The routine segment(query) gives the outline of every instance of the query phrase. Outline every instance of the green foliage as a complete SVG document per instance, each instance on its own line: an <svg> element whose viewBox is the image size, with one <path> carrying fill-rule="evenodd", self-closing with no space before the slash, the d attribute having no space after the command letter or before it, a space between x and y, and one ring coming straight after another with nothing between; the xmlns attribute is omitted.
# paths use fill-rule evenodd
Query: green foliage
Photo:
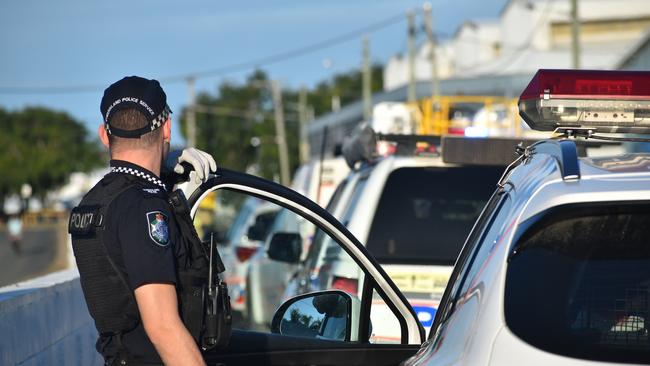
<svg viewBox="0 0 650 366"><path fill-rule="evenodd" d="M275 142L275 129L272 98L269 89L263 86L270 80L267 74L260 70L255 70L247 79L243 86L226 82L219 86L216 94L204 93L197 95L197 105L215 107L214 113L196 112L197 148L202 149L212 154L220 165L232 169L243 171L252 166L258 166L258 175L271 179L279 175L278 148ZM319 83L313 90L308 90L307 99L309 107L313 107L316 116L327 113L332 110L331 102L334 95L339 96L342 106L360 99L362 91L362 77L358 70L336 75L330 80ZM297 106L299 91L295 90L283 89L283 96L287 141L292 172L299 165L299 128ZM383 73L381 65L373 65L372 70L372 92L382 90L383 80ZM181 131L186 139L187 107L181 111ZM250 145L253 137L259 137L262 143L256 148Z"/></svg>
<svg viewBox="0 0 650 366"><path fill-rule="evenodd" d="M22 184L29 183L33 188L34 194L43 195L49 190L65 182L70 173L77 171L86 171L102 164L103 156L98 143L88 141L87 132L82 123L77 121L66 113L54 111L41 107L32 107L17 111L6 111L0 107L0 177L0 198L19 191Z"/></svg>

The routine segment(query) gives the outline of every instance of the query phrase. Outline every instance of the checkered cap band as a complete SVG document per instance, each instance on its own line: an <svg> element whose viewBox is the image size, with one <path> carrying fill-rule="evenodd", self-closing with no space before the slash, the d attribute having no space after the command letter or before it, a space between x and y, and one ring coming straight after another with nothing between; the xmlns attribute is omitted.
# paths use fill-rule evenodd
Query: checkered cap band
<svg viewBox="0 0 650 366"><path fill-rule="evenodd" d="M160 179L149 174L136 169L131 168L127 167L111 167L111 173L124 173L132 175L143 178L152 183L164 189L166 189L165 185Z"/></svg>
<svg viewBox="0 0 650 366"><path fill-rule="evenodd" d="M171 111L170 110L168 106L166 106L162 112L152 121L151 126L151 131L153 131L161 126L169 117Z"/></svg>

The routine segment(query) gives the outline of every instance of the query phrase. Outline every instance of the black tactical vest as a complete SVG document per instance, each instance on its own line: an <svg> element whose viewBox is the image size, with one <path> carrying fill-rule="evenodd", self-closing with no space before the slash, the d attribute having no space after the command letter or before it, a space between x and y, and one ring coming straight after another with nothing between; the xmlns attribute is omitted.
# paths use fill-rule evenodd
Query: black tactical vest
<svg viewBox="0 0 650 366"><path fill-rule="evenodd" d="M80 281L89 311L101 336L119 336L134 329L141 321L133 292L127 282L127 275L119 268L124 268L121 258L110 255L104 239L107 215L115 198L135 185L137 178L122 174L112 174L107 176L88 192L79 205L72 210L69 223L69 232L72 236L72 244L80 276ZM187 263L178 263L178 294L180 315L186 327L196 341L204 350L214 348L224 347L229 342L231 320L229 299L225 285L221 283L216 275L220 270L213 273L219 285L223 286L219 304L221 309L216 320L210 314L214 308L210 306L209 299L208 279L210 275L208 255L194 228L184 196L178 191L170 195L169 203L174 214L183 240L175 245L184 245L187 253ZM215 338L213 330L216 326L218 331Z"/></svg>
<svg viewBox="0 0 650 366"><path fill-rule="evenodd" d="M139 314L133 293L128 285L126 275L118 268L123 268L119 259L111 257L104 243L107 213L113 200L132 186L127 176L114 174L103 179L87 193L79 205L72 210L69 223L69 232L72 236L72 245L80 276L80 281L89 311L101 336L109 336L127 332L134 329L139 323Z"/></svg>

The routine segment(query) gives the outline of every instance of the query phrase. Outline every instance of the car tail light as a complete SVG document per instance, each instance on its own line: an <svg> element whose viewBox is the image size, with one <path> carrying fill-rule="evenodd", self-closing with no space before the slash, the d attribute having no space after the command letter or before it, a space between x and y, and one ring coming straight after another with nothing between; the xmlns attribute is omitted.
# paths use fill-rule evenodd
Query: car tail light
<svg viewBox="0 0 650 366"><path fill-rule="evenodd" d="M535 130L552 131L558 128L565 129L578 128L607 133L650 133L650 72L638 71L595 71L573 70L539 70L521 95L518 103L521 116L528 125Z"/></svg>
<svg viewBox="0 0 650 366"><path fill-rule="evenodd" d="M244 262L248 260L257 250L259 248L253 247L243 247L239 246L235 248L236 255L237 257L240 262Z"/></svg>
<svg viewBox="0 0 650 366"><path fill-rule="evenodd" d="M350 294L357 295L358 291L358 279L353 279L341 277L334 276L332 283L332 288L341 290Z"/></svg>

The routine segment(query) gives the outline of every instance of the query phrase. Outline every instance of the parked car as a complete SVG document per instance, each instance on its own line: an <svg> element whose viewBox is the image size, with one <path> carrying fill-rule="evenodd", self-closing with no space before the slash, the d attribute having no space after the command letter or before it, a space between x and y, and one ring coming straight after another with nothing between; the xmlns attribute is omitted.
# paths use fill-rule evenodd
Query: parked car
<svg viewBox="0 0 650 366"><path fill-rule="evenodd" d="M222 277L228 285L232 309L237 312L240 317L245 317L247 313L246 304L246 275L250 259L257 250L262 246L278 210L276 206L266 204L266 202L255 197L248 197L242 204L234 220L228 229L223 240L218 242L218 250L226 269ZM218 212L213 212L214 221L219 221L223 209L219 208Z"/></svg>
<svg viewBox="0 0 650 366"><path fill-rule="evenodd" d="M328 209L365 245L409 300L426 330L431 326L437 307L465 238L491 194L507 160L495 161L490 165L451 164L444 161L440 152L419 154L401 147L395 147L406 152L365 161L346 178ZM285 290L284 300L301 294L331 287L357 294L361 291L363 276L352 258L334 244L316 234L312 248ZM377 298L378 305L371 316L373 320L373 342L399 342L398 329L388 307L381 305L381 299ZM415 145L416 137L402 136L402 143ZM513 139L507 146L512 156L517 142Z"/></svg>

